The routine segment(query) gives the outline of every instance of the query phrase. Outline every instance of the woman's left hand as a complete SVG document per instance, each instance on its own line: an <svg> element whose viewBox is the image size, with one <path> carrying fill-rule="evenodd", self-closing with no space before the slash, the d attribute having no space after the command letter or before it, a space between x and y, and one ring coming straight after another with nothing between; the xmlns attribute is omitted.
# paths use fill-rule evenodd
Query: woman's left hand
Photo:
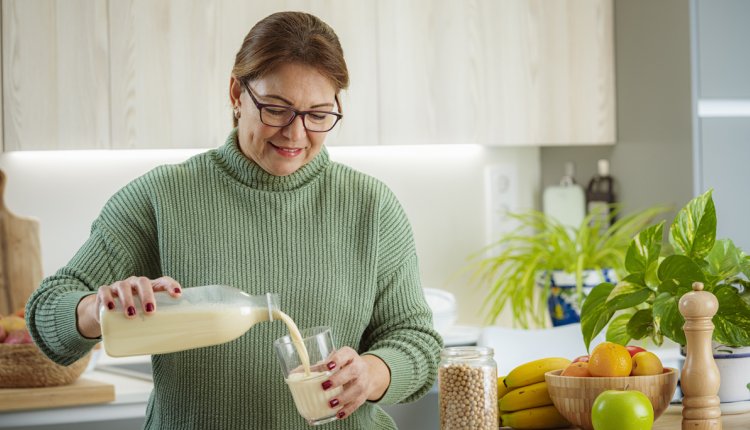
<svg viewBox="0 0 750 430"><path fill-rule="evenodd" d="M339 369L327 380L322 383L322 388L327 391L341 386L344 390L329 402L330 406L334 409L341 407L337 414L338 419L346 418L368 400L373 401L379 400L383 396L390 384L390 371L386 364L379 358L373 355L360 356L355 350L349 347L343 347L334 353L326 366L331 370Z"/></svg>

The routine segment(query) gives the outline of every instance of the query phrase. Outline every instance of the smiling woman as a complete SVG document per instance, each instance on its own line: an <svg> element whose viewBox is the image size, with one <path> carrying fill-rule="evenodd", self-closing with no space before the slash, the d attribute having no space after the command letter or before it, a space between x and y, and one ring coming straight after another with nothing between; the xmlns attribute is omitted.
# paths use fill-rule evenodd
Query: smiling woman
<svg viewBox="0 0 750 430"><path fill-rule="evenodd" d="M90 237L70 262L44 281L28 302L26 316L33 339L49 357L61 364L69 364L87 353L101 339L100 312L123 312L127 320L147 318L159 311L153 295L160 290L178 298L185 288L213 284L231 285L251 295L278 293L284 311L302 328L329 326L339 348L321 363L334 373L317 386L332 397L329 403L336 416L338 429L395 428L394 422L379 406L414 400L425 394L435 382L441 338L433 329L431 312L422 291L412 230L405 213L392 191L380 181L330 159L324 144L327 134L342 117L338 95L348 84L348 74L339 41L332 29L311 14L284 11L263 19L250 30L237 55L229 86L234 126L223 146L194 156L179 164L159 166L127 184L108 201L93 224ZM152 356L154 388L147 410L145 428L242 428L287 429L304 427L273 354L272 341L286 334L282 324L274 322L257 327L229 343Z"/></svg>

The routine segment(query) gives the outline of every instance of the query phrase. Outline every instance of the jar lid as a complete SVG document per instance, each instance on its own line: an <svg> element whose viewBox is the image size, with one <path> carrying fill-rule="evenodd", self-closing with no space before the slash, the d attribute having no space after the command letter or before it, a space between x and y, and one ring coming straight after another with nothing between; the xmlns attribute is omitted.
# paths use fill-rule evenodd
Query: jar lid
<svg viewBox="0 0 750 430"><path fill-rule="evenodd" d="M441 352L441 357L455 359L478 359L487 357L491 357L495 354L493 348L489 347L465 346L459 347L450 347L444 348Z"/></svg>

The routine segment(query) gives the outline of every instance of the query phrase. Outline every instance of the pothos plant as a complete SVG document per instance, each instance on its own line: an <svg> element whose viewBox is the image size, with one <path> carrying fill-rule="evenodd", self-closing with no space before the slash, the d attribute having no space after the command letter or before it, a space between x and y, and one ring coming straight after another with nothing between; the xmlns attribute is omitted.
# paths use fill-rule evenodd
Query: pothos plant
<svg viewBox="0 0 750 430"><path fill-rule="evenodd" d="M691 289L695 281L704 283L704 291L710 291L718 298L719 308L713 319L714 328L713 341L732 347L750 346L750 258L729 239L716 240L717 219L711 189L691 201L679 211L670 227L668 238L671 252L662 243L664 222L646 228L634 237L627 250L624 264L628 274L616 284L602 282L592 290L583 304L581 315L582 331L587 350L592 339L607 327L606 336L607 340L625 345L632 339L651 338L655 344L661 345L665 337L681 345L686 344L683 328L684 320L678 309L679 299Z"/></svg>

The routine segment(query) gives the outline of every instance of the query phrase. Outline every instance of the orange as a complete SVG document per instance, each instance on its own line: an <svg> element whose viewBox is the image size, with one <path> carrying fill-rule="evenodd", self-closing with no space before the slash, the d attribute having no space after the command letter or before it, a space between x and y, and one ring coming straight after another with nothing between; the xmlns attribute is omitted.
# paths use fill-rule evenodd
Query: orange
<svg viewBox="0 0 750 430"><path fill-rule="evenodd" d="M624 346L610 342L603 342L596 346L590 356L588 369L593 376L606 377L612 377L629 376L631 372L633 362L629 352Z"/></svg>
<svg viewBox="0 0 750 430"><path fill-rule="evenodd" d="M562 372L561 376L586 377L592 376L589 370L589 364L586 362L575 362L566 367Z"/></svg>

